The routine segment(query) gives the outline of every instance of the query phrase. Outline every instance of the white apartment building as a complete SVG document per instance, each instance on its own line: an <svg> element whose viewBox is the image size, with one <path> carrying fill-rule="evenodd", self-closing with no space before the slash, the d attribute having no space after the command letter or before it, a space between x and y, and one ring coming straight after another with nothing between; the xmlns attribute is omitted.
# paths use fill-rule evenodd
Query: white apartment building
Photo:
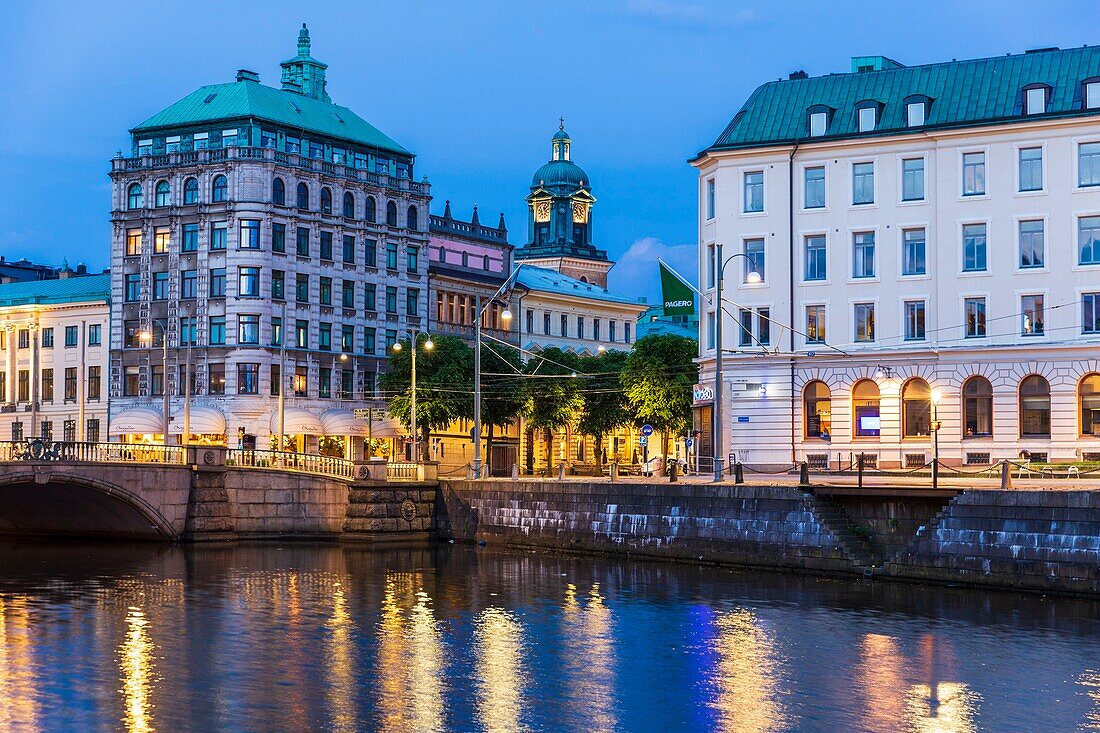
<svg viewBox="0 0 1100 733"><path fill-rule="evenodd" d="M749 464L846 463L860 452L881 466L918 466L933 457L932 425L940 420L939 456L945 463L979 465L1028 453L1036 461L1100 460L1100 48L1078 48L909 67L879 56L853 59L852 73L809 78L803 71L759 87L715 142L692 162L699 172L700 285L704 295L700 323L701 368L696 421L708 446L712 429L718 251L725 266L723 443L734 457Z"/></svg>

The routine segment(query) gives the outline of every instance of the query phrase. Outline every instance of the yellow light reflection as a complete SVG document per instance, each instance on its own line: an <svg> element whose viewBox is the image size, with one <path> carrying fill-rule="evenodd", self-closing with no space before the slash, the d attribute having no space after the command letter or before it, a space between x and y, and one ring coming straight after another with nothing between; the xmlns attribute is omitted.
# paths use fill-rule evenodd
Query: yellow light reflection
<svg viewBox="0 0 1100 733"><path fill-rule="evenodd" d="M717 636L714 642L718 659L715 674L717 697L710 704L718 710L720 730L741 733L766 733L787 728L787 716L782 704L780 684L781 677L774 642L753 613L746 609L738 609L716 617Z"/></svg>
<svg viewBox="0 0 1100 733"><path fill-rule="evenodd" d="M904 660L895 639L884 635L869 633L862 637L859 647L860 659L857 669L857 682L866 703L862 711L864 730L889 730L897 725L899 721L904 719L906 711L906 700L904 694L907 685L902 675Z"/></svg>
<svg viewBox="0 0 1100 733"><path fill-rule="evenodd" d="M333 584L332 595L333 610L331 618L326 624L329 631L328 645L329 649L327 670L329 675L328 696L328 708L332 716L333 731L358 731L354 702L358 696L355 681L355 667L352 651L353 646L351 636L353 623L347 609L347 600L342 584L338 581Z"/></svg>
<svg viewBox="0 0 1100 733"><path fill-rule="evenodd" d="M958 682L938 682L933 685L920 684L911 686L908 691L907 704L910 731L914 733L970 733L975 730L975 719L980 696L964 683Z"/></svg>
<svg viewBox="0 0 1100 733"><path fill-rule="evenodd" d="M128 732L135 733L144 733L153 731L151 694L154 673L153 664L154 646L149 637L148 631L149 621L139 608L129 607L126 619L127 630L126 637L119 649L121 678L123 683L122 693L124 697L125 707L123 721Z"/></svg>
<svg viewBox="0 0 1100 733"><path fill-rule="evenodd" d="M615 731L618 727L614 704L615 676L615 656L611 613L600 591L598 583L594 583L582 604L578 597L576 585L567 584L563 605L563 651L566 666L565 672L569 677L570 703L575 717L584 720L585 729L589 731Z"/></svg>
<svg viewBox="0 0 1100 733"><path fill-rule="evenodd" d="M1094 704L1093 708L1089 711L1082 727L1087 730L1100 730L1100 671L1094 670L1086 670L1079 679L1079 683L1087 688L1086 694L1093 700Z"/></svg>
<svg viewBox="0 0 1100 733"><path fill-rule="evenodd" d="M522 666L523 629L519 622L506 610L490 607L482 611L475 623L475 635L478 681L478 716L486 733L514 733L526 730L520 719L520 714L523 707L524 672Z"/></svg>
<svg viewBox="0 0 1100 733"><path fill-rule="evenodd" d="M29 635L30 625L29 610L24 597L13 597L6 600L0 596L0 731L19 730L37 730L37 707L35 697L35 682L33 666L33 645Z"/></svg>
<svg viewBox="0 0 1100 733"><path fill-rule="evenodd" d="M379 708L384 730L444 731L445 715L443 701L443 681L444 665L442 637L431 606L431 599L422 589L420 575L392 574L387 577L379 629L379 678L380 693Z"/></svg>

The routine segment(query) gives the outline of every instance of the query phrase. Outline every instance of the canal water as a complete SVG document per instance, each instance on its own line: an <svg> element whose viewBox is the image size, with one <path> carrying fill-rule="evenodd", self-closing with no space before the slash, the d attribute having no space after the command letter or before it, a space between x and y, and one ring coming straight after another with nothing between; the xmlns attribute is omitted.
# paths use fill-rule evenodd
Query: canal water
<svg viewBox="0 0 1100 733"><path fill-rule="evenodd" d="M380 551L327 545L210 546L7 543L0 545L0 731L883 731L1100 731L1100 603L1083 600L593 558L498 551L459 546Z"/></svg>

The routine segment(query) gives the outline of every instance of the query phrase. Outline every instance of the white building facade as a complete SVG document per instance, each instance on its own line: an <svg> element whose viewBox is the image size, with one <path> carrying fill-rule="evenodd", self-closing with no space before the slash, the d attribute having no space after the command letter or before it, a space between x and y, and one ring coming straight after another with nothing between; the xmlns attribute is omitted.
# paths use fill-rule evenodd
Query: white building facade
<svg viewBox="0 0 1100 733"><path fill-rule="evenodd" d="M1100 460L1100 49L1081 48L907 68L881 56L853 59L853 73L810 78L801 72L758 89L715 143L698 157L700 209L701 367L696 420L708 444L713 404L718 249L725 263L723 332L725 400L720 429L730 456L748 464L846 464L858 454L883 467L922 465L934 456L933 425L939 420L939 458L948 464L982 465L1027 453L1036 461Z"/></svg>

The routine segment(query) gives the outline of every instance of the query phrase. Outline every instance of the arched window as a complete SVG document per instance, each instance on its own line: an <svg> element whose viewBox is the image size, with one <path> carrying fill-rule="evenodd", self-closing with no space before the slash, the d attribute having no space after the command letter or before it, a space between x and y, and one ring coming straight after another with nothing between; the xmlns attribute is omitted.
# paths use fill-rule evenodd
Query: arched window
<svg viewBox="0 0 1100 733"><path fill-rule="evenodd" d="M446 260L447 252L446 248L441 246L439 249L438 258L439 263L446 263L447 259Z"/></svg>
<svg viewBox="0 0 1100 733"><path fill-rule="evenodd" d="M189 178L185 181L184 188L184 204L189 205L198 204L199 185L196 178Z"/></svg>
<svg viewBox="0 0 1100 733"><path fill-rule="evenodd" d="M804 393L805 419L805 435L809 438L821 438L827 440L831 438L831 396L829 388L823 381L811 381L805 388Z"/></svg>
<svg viewBox="0 0 1100 733"><path fill-rule="evenodd" d="M376 207L375 198L368 196L365 203L365 209L364 216L365 220L372 223L376 222Z"/></svg>
<svg viewBox="0 0 1100 733"><path fill-rule="evenodd" d="M143 193L141 185L137 183L133 183L128 187L127 200L127 209L132 210L141 209L143 206Z"/></svg>
<svg viewBox="0 0 1100 733"><path fill-rule="evenodd" d="M350 192L345 192L343 199L343 216L346 218L354 219L355 215L355 202L353 194Z"/></svg>
<svg viewBox="0 0 1100 733"><path fill-rule="evenodd" d="M308 210L309 206L309 192L308 187L303 181L297 184L296 200L297 209Z"/></svg>
<svg viewBox="0 0 1100 733"><path fill-rule="evenodd" d="M984 376L973 376L966 381L963 386L963 424L965 437L988 436L992 435L993 393L991 383Z"/></svg>
<svg viewBox="0 0 1100 733"><path fill-rule="evenodd" d="M170 184L166 181L160 181L157 185L155 191L155 205L157 208L170 206Z"/></svg>
<svg viewBox="0 0 1100 733"><path fill-rule="evenodd" d="M1019 389L1020 433L1021 437L1050 437L1051 402L1049 382L1043 377L1039 375L1030 375L1021 381Z"/></svg>
<svg viewBox="0 0 1100 733"><path fill-rule="evenodd" d="M332 195L330 189L326 187L322 187L320 195L320 209L323 214L332 214Z"/></svg>
<svg viewBox="0 0 1100 733"><path fill-rule="evenodd" d="M856 383L852 390L853 433L855 437L880 437L880 393L877 385L873 380L865 379Z"/></svg>
<svg viewBox="0 0 1100 733"><path fill-rule="evenodd" d="M226 175L216 175L213 181L212 192L212 202L225 202L227 199L227 190L228 188Z"/></svg>
<svg viewBox="0 0 1100 733"><path fill-rule="evenodd" d="M281 206L285 205L286 195L284 181L280 178L276 177L273 181L272 186L272 203Z"/></svg>
<svg viewBox="0 0 1100 733"><path fill-rule="evenodd" d="M410 205L407 210L406 228L414 230L418 229L418 212L415 206Z"/></svg>
<svg viewBox="0 0 1100 733"><path fill-rule="evenodd" d="M931 389L925 380L918 378L914 378L904 384L902 391L903 425L902 438L921 437L926 437L930 435L931 406Z"/></svg>
<svg viewBox="0 0 1100 733"><path fill-rule="evenodd" d="M1100 374L1094 373L1085 377L1080 384L1079 393L1081 416L1081 433L1086 435L1100 436Z"/></svg>
<svg viewBox="0 0 1100 733"><path fill-rule="evenodd" d="M386 224L393 227L397 227L397 209L396 205L393 201L387 202L386 215Z"/></svg>

